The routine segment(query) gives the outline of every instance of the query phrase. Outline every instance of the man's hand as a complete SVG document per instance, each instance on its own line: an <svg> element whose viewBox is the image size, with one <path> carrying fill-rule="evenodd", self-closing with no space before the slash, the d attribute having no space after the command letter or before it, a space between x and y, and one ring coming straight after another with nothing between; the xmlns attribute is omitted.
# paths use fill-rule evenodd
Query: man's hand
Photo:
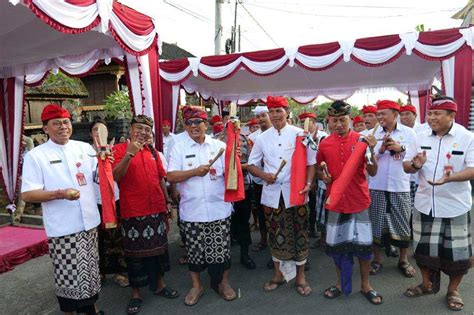
<svg viewBox="0 0 474 315"><path fill-rule="evenodd" d="M210 168L211 167L207 164L205 165L201 165L194 169L193 172L194 176L198 176L203 177L209 172Z"/></svg>
<svg viewBox="0 0 474 315"><path fill-rule="evenodd" d="M386 149L389 149L387 150L395 152L397 153L401 153L402 151L402 149L400 143L392 139L393 138L388 138L386 142Z"/></svg>
<svg viewBox="0 0 474 315"><path fill-rule="evenodd" d="M276 182L276 178L277 179L275 175L271 173L264 173L264 176L261 178L267 183L265 184L270 185Z"/></svg>
<svg viewBox="0 0 474 315"><path fill-rule="evenodd" d="M390 137L390 134L385 134L383 138L382 143L379 149L379 153L381 154L384 154L387 149L387 142Z"/></svg>
<svg viewBox="0 0 474 315"><path fill-rule="evenodd" d="M307 194L311 189L312 184L311 183L307 183L304 188L304 189L299 192L299 194Z"/></svg>
<svg viewBox="0 0 474 315"><path fill-rule="evenodd" d="M126 152L134 155L138 152L143 148L143 144L138 143L140 142L134 141L130 141L128 138L127 143L128 143L127 146Z"/></svg>
<svg viewBox="0 0 474 315"><path fill-rule="evenodd" d="M377 143L377 141L375 137L371 134L368 135L363 138L365 139L367 143L371 150L372 148L372 151L375 147Z"/></svg>
<svg viewBox="0 0 474 315"><path fill-rule="evenodd" d="M171 189L171 198L175 204L179 204L180 200L180 196L178 191L175 187L174 189Z"/></svg>
<svg viewBox="0 0 474 315"><path fill-rule="evenodd" d="M427 159L426 154L426 150L425 151L424 149L422 153L417 153L413 158L411 161L413 166L417 169L420 169L425 163Z"/></svg>
<svg viewBox="0 0 474 315"><path fill-rule="evenodd" d="M451 176L451 170L447 171L445 171L443 177L442 177L438 180L436 182L430 181L432 180L427 180L427 181L430 185L437 186L442 185L451 181L450 174Z"/></svg>
<svg viewBox="0 0 474 315"><path fill-rule="evenodd" d="M69 189L59 190L58 193L58 198L56 199L65 199L71 201L78 200L80 197L80 191L76 189L72 188L67 188Z"/></svg>

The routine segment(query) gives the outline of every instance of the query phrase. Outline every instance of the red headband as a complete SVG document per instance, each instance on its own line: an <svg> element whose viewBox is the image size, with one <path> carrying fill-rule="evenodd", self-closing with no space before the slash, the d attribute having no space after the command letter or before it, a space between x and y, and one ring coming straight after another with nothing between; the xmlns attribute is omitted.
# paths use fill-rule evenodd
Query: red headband
<svg viewBox="0 0 474 315"><path fill-rule="evenodd" d="M376 113L377 111L377 107L372 105L364 105L361 111L362 111L362 114L371 113L377 114Z"/></svg>
<svg viewBox="0 0 474 315"><path fill-rule="evenodd" d="M279 96L268 96L266 102L268 109L273 108L284 107L284 108L288 107L288 102L286 98Z"/></svg>
<svg viewBox="0 0 474 315"><path fill-rule="evenodd" d="M416 107L412 105L404 105L406 106L401 106L400 111L401 112L411 112L415 114L417 114L416 109Z"/></svg>
<svg viewBox="0 0 474 315"><path fill-rule="evenodd" d="M207 120L207 116L206 112L199 108L186 106L183 109L183 117L186 122L189 119L195 118L199 118Z"/></svg>
<svg viewBox="0 0 474 315"><path fill-rule="evenodd" d="M258 121L254 118L250 120L249 120L247 124L249 126L258 125Z"/></svg>
<svg viewBox="0 0 474 315"><path fill-rule="evenodd" d="M171 124L169 120L163 120L162 124L163 126L168 125L166 126L171 126Z"/></svg>
<svg viewBox="0 0 474 315"><path fill-rule="evenodd" d="M44 108L41 115L41 120L42 122L46 122L52 119L61 118L69 118L70 120L71 116L70 113L65 109L56 104L50 104L45 107Z"/></svg>
<svg viewBox="0 0 474 315"><path fill-rule="evenodd" d="M223 124L215 124L212 126L212 130L214 134L217 134L223 131L225 127L224 126Z"/></svg>
<svg viewBox="0 0 474 315"><path fill-rule="evenodd" d="M363 117L357 116L356 115L353 119L353 126L359 123L363 123L364 122L362 118Z"/></svg>
<svg viewBox="0 0 474 315"><path fill-rule="evenodd" d="M223 121L221 117L219 115L216 115L212 116L212 117L210 121L211 125L212 125L218 122L222 122Z"/></svg>
<svg viewBox="0 0 474 315"><path fill-rule="evenodd" d="M437 100L430 102L429 107L428 105L428 110L448 110L452 111L457 112L457 105L454 101L447 99L440 99L442 100Z"/></svg>
<svg viewBox="0 0 474 315"><path fill-rule="evenodd" d="M303 113L298 116L300 120L303 120L307 118L316 119L317 117L315 113L310 113L307 112Z"/></svg>
<svg viewBox="0 0 474 315"><path fill-rule="evenodd" d="M395 111L400 111L400 105L396 102L389 100L380 100L376 102L377 108L377 110L392 109L397 110Z"/></svg>

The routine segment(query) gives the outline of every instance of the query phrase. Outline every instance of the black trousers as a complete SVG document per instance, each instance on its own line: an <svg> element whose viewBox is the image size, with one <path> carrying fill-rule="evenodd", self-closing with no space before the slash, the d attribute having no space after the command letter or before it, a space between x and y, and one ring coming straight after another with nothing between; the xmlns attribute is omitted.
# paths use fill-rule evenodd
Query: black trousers
<svg viewBox="0 0 474 315"><path fill-rule="evenodd" d="M255 184L257 183L252 183L252 188L253 198L255 199L257 207L257 214L259 226L259 229L262 234L267 234L267 229L265 215L263 208L263 206L261 203L261 199L263 187L263 185Z"/></svg>
<svg viewBox="0 0 474 315"><path fill-rule="evenodd" d="M249 222L251 215L251 191L250 186L245 192L245 199L241 201L233 203L234 211L231 218L231 233L241 247L248 247L251 243L251 236L250 231Z"/></svg>
<svg viewBox="0 0 474 315"><path fill-rule="evenodd" d="M312 190L309 193L309 200L308 204L309 210L309 230L310 234L312 232L313 234L316 230L315 231L316 223L316 200L317 192Z"/></svg>

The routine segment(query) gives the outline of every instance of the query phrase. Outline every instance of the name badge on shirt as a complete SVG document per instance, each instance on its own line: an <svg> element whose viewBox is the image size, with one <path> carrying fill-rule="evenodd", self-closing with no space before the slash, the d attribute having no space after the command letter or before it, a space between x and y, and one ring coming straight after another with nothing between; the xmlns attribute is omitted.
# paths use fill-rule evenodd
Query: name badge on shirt
<svg viewBox="0 0 474 315"><path fill-rule="evenodd" d="M421 146L421 149L424 150L431 150L431 146Z"/></svg>
<svg viewBox="0 0 474 315"><path fill-rule="evenodd" d="M210 168L209 173L210 175L210 179L213 180L217 180L217 173L215 168Z"/></svg>
<svg viewBox="0 0 474 315"><path fill-rule="evenodd" d="M62 163L62 160L55 160L48 162L51 164L55 164Z"/></svg>
<svg viewBox="0 0 474 315"><path fill-rule="evenodd" d="M462 151L452 151L452 155L462 155L465 153Z"/></svg>
<svg viewBox="0 0 474 315"><path fill-rule="evenodd" d="M79 186L83 186L87 185L86 179L84 173L80 172L80 169L81 163L79 162L75 164L78 169L78 171L76 175L76 178Z"/></svg>
<svg viewBox="0 0 474 315"><path fill-rule="evenodd" d="M186 155L185 157L186 159L190 158L194 158L195 156L195 154L191 154L193 155Z"/></svg>

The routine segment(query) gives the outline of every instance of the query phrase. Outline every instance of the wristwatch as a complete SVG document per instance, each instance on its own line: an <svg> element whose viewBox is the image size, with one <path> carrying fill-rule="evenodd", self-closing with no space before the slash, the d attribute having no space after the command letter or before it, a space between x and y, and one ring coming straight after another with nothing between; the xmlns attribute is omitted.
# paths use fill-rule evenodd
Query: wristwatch
<svg viewBox="0 0 474 315"><path fill-rule="evenodd" d="M406 147L403 145L401 145L401 152L399 153L405 152L406 151Z"/></svg>

